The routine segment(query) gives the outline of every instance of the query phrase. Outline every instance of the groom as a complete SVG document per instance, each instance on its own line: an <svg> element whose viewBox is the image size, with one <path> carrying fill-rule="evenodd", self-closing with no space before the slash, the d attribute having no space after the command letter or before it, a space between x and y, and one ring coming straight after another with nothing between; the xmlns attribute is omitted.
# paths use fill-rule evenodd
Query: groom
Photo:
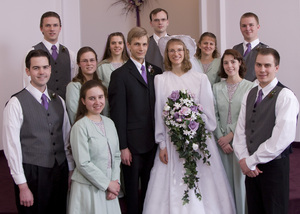
<svg viewBox="0 0 300 214"><path fill-rule="evenodd" d="M156 151L156 146L154 136L154 105L155 101L154 86L154 75L162 73L161 69L156 66L148 64L145 60L145 55L147 51L149 38L146 30L140 27L135 27L130 30L127 37L127 46L130 51L131 55L130 59L121 67L115 70L112 74L108 91L109 93L110 112L112 120L115 122L119 138L124 179L125 184L127 207L127 213L134 214L141 214L144 200L150 175L151 168L152 168ZM141 193L139 196L139 183L141 186Z"/></svg>

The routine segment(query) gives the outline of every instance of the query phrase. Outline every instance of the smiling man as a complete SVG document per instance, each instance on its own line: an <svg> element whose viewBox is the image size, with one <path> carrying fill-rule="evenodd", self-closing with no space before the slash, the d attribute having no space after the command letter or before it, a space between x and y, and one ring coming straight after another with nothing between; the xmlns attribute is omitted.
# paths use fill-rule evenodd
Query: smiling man
<svg viewBox="0 0 300 214"><path fill-rule="evenodd" d="M75 75L75 69L76 65L75 60L75 54L67 49L64 45L59 44L58 40L61 29L61 21L60 16L56 13L52 11L48 11L42 15L40 22L40 29L44 37L43 41L33 47L33 49L41 49L45 51L49 54L50 58L50 62L52 69L52 73L47 85L52 90L56 93L60 95L65 100L66 87L67 85ZM27 75L23 74L23 85L24 87L29 84L30 79Z"/></svg>
<svg viewBox="0 0 300 214"><path fill-rule="evenodd" d="M124 65L117 69L112 73L108 91L108 95L110 106L110 115L116 126L119 138L121 154L122 167L125 185L127 206L127 212L131 214L141 214L150 174L151 169L153 165L156 150L156 146L154 138L154 105L155 101L154 86L154 75L163 73L160 68L145 61L145 57L148 46L148 39L147 32L144 28L136 27L130 30L127 37L127 46L131 54L130 58ZM141 184L141 194L139 197L139 184Z"/></svg>
<svg viewBox="0 0 300 214"><path fill-rule="evenodd" d="M164 70L163 59L158 47L158 40L162 37L167 36L167 28L169 24L168 16L168 12L165 10L161 8L157 8L152 11L151 12L149 16L150 18L150 24L154 31L154 34L150 37L148 50L146 56L146 61L155 65L159 67L163 70Z"/></svg>
<svg viewBox="0 0 300 214"><path fill-rule="evenodd" d="M69 150L69 143L68 138L70 129L70 125L63 99L47 88L47 83L51 74L51 67L48 53L42 50L31 50L26 57L26 72L31 78L30 84L23 90L12 96L5 108L3 114L3 143L5 155L7 159L11 174L15 183L15 194L18 213L24 214L53 213L66 213L66 204L68 185L68 171L70 170L69 176L74 168L73 159Z"/></svg>
<svg viewBox="0 0 300 214"><path fill-rule="evenodd" d="M240 20L240 29L244 39L244 42L237 45L232 48L240 52L244 59L246 64L247 70L245 77L245 79L249 80L250 81L254 81L256 78L254 68L255 60L257 53L257 49L260 48L266 47L268 46L260 42L258 36L258 32L260 28L259 20L257 15L251 12L246 12L248 13L243 14Z"/></svg>
<svg viewBox="0 0 300 214"><path fill-rule="evenodd" d="M261 48L258 52L255 65L255 72L259 85L254 88L244 96L236 129L233 140L233 145L235 153L238 158L243 173L247 175L245 180L248 209L248 214L263 214L270 213L277 214L288 213L289 189L289 155L291 151L290 144L294 141L296 133L297 117L299 110L299 104L297 98L291 90L284 86L277 80L276 75L279 69L280 56L277 51L271 48Z"/></svg>

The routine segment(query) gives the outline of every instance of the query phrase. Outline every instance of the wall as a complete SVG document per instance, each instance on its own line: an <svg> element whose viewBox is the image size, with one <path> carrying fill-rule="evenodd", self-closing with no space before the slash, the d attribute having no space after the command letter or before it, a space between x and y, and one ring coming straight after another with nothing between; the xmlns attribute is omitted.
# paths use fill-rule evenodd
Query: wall
<svg viewBox="0 0 300 214"><path fill-rule="evenodd" d="M1 1L0 14L2 29L0 36L0 83L1 87L0 94L0 134L1 138L0 142L0 151L2 148L2 114L5 104L9 99L11 95L22 89L22 77L24 70L24 62L25 56L29 49L43 39L42 33L40 32L39 25L41 15L45 12L51 10L55 11L61 15L62 23L63 26L59 41L75 52L81 47L80 40L80 29L78 25L80 17L78 12L79 10L79 0L54 0L50 1L46 0L28 0L24 1L12 0L9 1Z"/></svg>

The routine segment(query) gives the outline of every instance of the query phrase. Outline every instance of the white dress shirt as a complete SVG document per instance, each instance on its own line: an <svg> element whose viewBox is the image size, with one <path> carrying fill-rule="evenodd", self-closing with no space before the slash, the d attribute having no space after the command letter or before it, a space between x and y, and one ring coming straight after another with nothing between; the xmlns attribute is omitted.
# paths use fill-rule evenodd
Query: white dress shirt
<svg viewBox="0 0 300 214"><path fill-rule="evenodd" d="M70 57L71 76L71 81L73 78L77 73L78 67L77 69L76 57L74 52L68 49ZM24 59L23 70L22 69L23 79L23 87L26 87L30 82L30 77L26 74L25 70L26 70L25 60L28 53L32 50L34 50L33 46L27 53ZM53 44L49 42L44 39L43 39L42 43L43 43L51 55L52 55L52 50L51 48ZM59 48L60 44L58 42L54 45L57 47L57 52L59 52Z"/></svg>
<svg viewBox="0 0 300 214"><path fill-rule="evenodd" d="M137 68L137 69L140 73L142 76L142 72L141 68L143 64L146 70L147 73L146 63L145 65L145 59L142 64L135 60L131 57L130 58L133 62Z"/></svg>
<svg viewBox="0 0 300 214"><path fill-rule="evenodd" d="M20 132L23 121L23 114L21 105L19 101L16 97L12 97L9 101L4 109L3 116L3 136L2 136L4 152L7 159L11 174L16 184L26 183L26 179L24 174L22 162L22 155L20 137ZM69 149L70 145L69 141L70 125L64 101L60 96L64 111L63 128L62 126L63 136L65 146L64 146L69 168L69 170L73 170L75 166L74 165L74 161L72 157L71 153ZM29 92L38 102L42 103L41 97L43 93L30 84L26 88ZM52 100L48 95L47 87L44 92L48 99L48 100Z"/></svg>
<svg viewBox="0 0 300 214"><path fill-rule="evenodd" d="M163 36L161 37L157 36L154 32L153 37L154 41L155 39L156 44L158 44L159 39L168 35L167 33Z"/></svg>
<svg viewBox="0 0 300 214"><path fill-rule="evenodd" d="M296 97L292 91L284 87L280 92L277 98L275 108L275 114L276 118L275 123L271 137L261 144L255 152L250 156L247 148L245 130L246 107L246 103L249 92L243 97L242 104L236 129L233 140L233 147L236 154L239 160L245 158L246 158L246 163L249 169L254 170L257 164L260 164L270 162L278 156L294 141L296 133L297 117L299 110L299 103ZM276 86L278 82L276 77L270 84L263 88L258 85L258 92L261 88L263 91L263 100L267 96L272 89Z"/></svg>
<svg viewBox="0 0 300 214"><path fill-rule="evenodd" d="M256 47L259 43L260 42L259 39L257 39L255 40L251 42L250 41L251 45L251 50ZM250 42L248 42L244 40L243 44L244 52L245 53L248 47L247 48L247 44Z"/></svg>

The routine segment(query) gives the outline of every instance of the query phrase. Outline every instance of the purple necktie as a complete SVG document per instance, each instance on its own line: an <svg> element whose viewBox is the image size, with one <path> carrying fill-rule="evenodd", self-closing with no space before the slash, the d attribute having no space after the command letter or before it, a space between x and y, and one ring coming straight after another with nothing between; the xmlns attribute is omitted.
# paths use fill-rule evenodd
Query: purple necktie
<svg viewBox="0 0 300 214"><path fill-rule="evenodd" d="M263 94L262 89L260 89L258 95L257 99L254 105L255 108L262 100L262 98Z"/></svg>
<svg viewBox="0 0 300 214"><path fill-rule="evenodd" d="M246 46L247 46L247 50L245 52L243 56L244 58L251 50L251 43L247 43Z"/></svg>
<svg viewBox="0 0 300 214"><path fill-rule="evenodd" d="M42 104L47 111L48 109L48 103L47 96L43 93L41 98L42 100Z"/></svg>
<svg viewBox="0 0 300 214"><path fill-rule="evenodd" d="M51 48L52 52L52 56L54 60L56 60L58 55L57 52L57 47L54 45L53 44Z"/></svg>
<svg viewBox="0 0 300 214"><path fill-rule="evenodd" d="M141 66L142 73L141 74L145 82L147 83L147 75L146 70L144 65Z"/></svg>

